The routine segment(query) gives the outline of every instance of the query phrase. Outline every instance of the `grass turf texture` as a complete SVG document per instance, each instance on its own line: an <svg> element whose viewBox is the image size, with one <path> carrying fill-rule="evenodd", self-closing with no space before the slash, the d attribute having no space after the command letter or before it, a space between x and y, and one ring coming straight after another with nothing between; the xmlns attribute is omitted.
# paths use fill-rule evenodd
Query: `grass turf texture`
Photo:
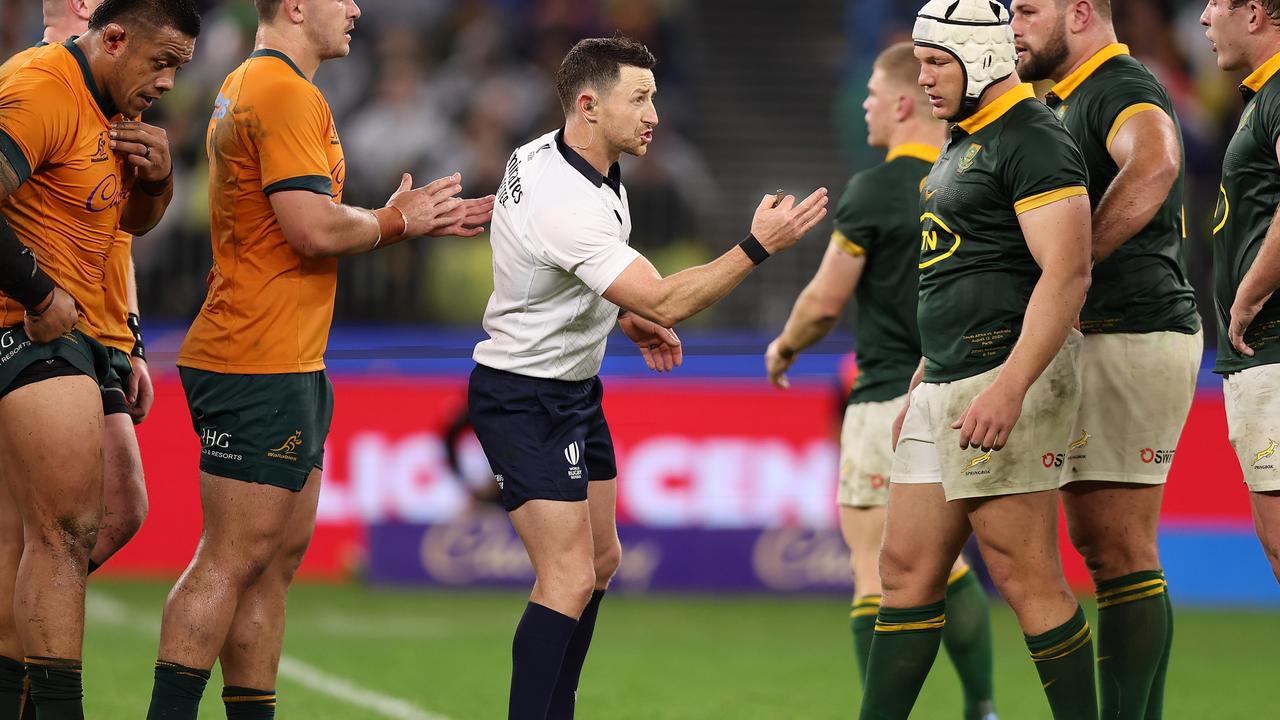
<svg viewBox="0 0 1280 720"><path fill-rule="evenodd" d="M577 702L580 717L620 719L695 718L848 718L855 715L859 692L847 621L848 603L840 598L629 596L614 592L605 600ZM455 720L505 718L511 635L526 600L520 593L399 591L350 586L300 585L291 592L285 655L367 690L402 699L429 714L389 714L349 704L281 676L279 717L311 720L446 717ZM1177 608L1175 653L1168 683L1167 718L1265 718L1275 711L1275 654L1280 635L1280 613ZM91 585L85 660L86 717L132 720L143 716L149 699L160 612L168 584L94 580ZM994 612L997 702L1003 718L1048 718L1048 708L1011 611L998 605ZM912 717L934 719L959 718L960 689L953 670L941 652ZM205 718L222 718L221 679L215 668L200 714Z"/></svg>

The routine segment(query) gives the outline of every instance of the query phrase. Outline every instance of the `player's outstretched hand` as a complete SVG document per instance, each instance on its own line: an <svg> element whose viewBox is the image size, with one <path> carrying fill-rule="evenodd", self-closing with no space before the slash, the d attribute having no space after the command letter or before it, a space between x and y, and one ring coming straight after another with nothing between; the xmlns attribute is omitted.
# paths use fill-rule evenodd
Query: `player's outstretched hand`
<svg viewBox="0 0 1280 720"><path fill-rule="evenodd" d="M135 425L143 422L149 413L154 400L154 391L147 363L144 359L138 357L130 356L130 361L132 368L126 390L126 402L129 408L129 414Z"/></svg>
<svg viewBox="0 0 1280 720"><path fill-rule="evenodd" d="M28 338L35 343L48 343L73 329L78 319L78 313L74 301L70 295L56 286L52 293L52 301L37 313L27 312L24 319L24 330Z"/></svg>
<svg viewBox="0 0 1280 720"><path fill-rule="evenodd" d="M1230 343L1238 352L1247 357L1254 357L1254 350L1244 341L1244 335L1262 308L1270 298L1269 294L1256 303L1250 303L1237 296L1230 310L1230 321L1228 331Z"/></svg>
<svg viewBox="0 0 1280 720"><path fill-rule="evenodd" d="M764 196L754 215L751 226L751 232L764 248L772 255L793 245L825 217L828 195L826 188L819 188L797 205L794 195L787 195L778 203L774 194Z"/></svg>
<svg viewBox="0 0 1280 720"><path fill-rule="evenodd" d="M111 124L110 135L110 146L113 151L124 154L127 162L136 169L136 177L141 180L156 183L168 179L172 173L172 161L166 131L162 128L139 121L119 121Z"/></svg>
<svg viewBox="0 0 1280 720"><path fill-rule="evenodd" d="M440 237L446 236L473 237L485 231L484 226L491 220L496 196L490 195L482 198L466 199L462 200L461 209L461 220L449 226L430 232L429 235Z"/></svg>
<svg viewBox="0 0 1280 720"><path fill-rule="evenodd" d="M1019 418L1022 409L1023 395L1007 387L998 380L975 397L960 418L950 426L959 431L959 448L980 448L985 451L1002 449Z"/></svg>
<svg viewBox="0 0 1280 720"><path fill-rule="evenodd" d="M403 213L406 225L404 236L411 237L432 234L461 222L463 218L463 201L455 196L461 191L461 177L458 173L438 179L423 187L412 188L412 177L407 173L402 176L402 183L387 202L387 207L395 207Z"/></svg>
<svg viewBox="0 0 1280 720"><path fill-rule="evenodd" d="M668 372L682 364L682 344L673 329L664 327L633 313L629 312L619 317L619 325L626 336L636 344L649 369L658 372Z"/></svg>
<svg viewBox="0 0 1280 720"><path fill-rule="evenodd" d="M789 389L789 381L786 374L795 361L796 353L784 347L779 337L770 343L764 356L766 371L769 382L780 389Z"/></svg>

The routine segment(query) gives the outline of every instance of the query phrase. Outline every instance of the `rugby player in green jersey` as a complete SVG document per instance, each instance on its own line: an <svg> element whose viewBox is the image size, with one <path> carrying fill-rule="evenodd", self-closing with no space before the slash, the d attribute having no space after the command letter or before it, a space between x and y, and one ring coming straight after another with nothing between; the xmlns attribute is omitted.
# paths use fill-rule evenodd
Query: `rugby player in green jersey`
<svg viewBox="0 0 1280 720"><path fill-rule="evenodd" d="M1247 101L1239 126L1226 151L1214 228L1214 281L1219 337L1215 372L1223 375L1229 436L1249 488L1255 526L1276 577L1280 581L1280 456L1277 443L1280 436L1280 301L1274 294L1280 283L1280 223L1274 222L1280 203L1280 0L1209 0L1201 20L1223 71L1250 71L1240 89Z"/></svg>
<svg viewBox="0 0 1280 720"><path fill-rule="evenodd" d="M1099 611L1097 628L1102 717L1140 720L1162 717L1164 681L1172 642L1172 615L1158 552L1157 533L1164 484L1194 395L1203 346L1196 300L1184 266L1183 155L1179 125L1169 96L1157 79L1116 40L1109 0L1014 0L1011 7L1020 78L1056 82L1046 100L1079 145L1089 170L1089 193L1093 214L1093 280L1080 318L1085 340L1081 350L1082 402L1069 451L1062 495L1071 539L1086 561L1096 587Z"/></svg>
<svg viewBox="0 0 1280 720"><path fill-rule="evenodd" d="M906 719L935 657L946 621L945 581L969 533L975 533L992 578L1016 614L1055 718L1097 718L1091 634L1081 609L1065 581L1058 552L1058 492L1080 398L1078 359L1082 336L1072 328L1084 301L1090 278L1090 218L1085 160L1064 127L1016 75L1014 40L1006 8L989 0L931 0L919 13L913 33L921 77L935 116L954 122L949 139L922 189L919 321L923 360L914 378L896 447L880 566L883 600L872 645L861 715L862 719Z"/></svg>
<svg viewBox="0 0 1280 720"><path fill-rule="evenodd" d="M893 456L891 430L921 356L916 314L919 250L919 206L921 185L936 160L947 129L933 114L917 81L919 70L912 43L903 42L884 50L873 65L865 107L869 146L888 150L884 163L853 175L839 203L830 243L818 271L797 300L782 333L769 346L764 358L769 381L781 388L788 387L786 373L799 353L817 342L834 327L849 299L857 293L858 373L842 423L838 500L840 526L851 556L855 596L850 617L860 675L865 671L880 601L879 555ZM988 602L978 579L961 557L956 560L947 586L948 622L942 638L964 686L966 720L994 719L992 646Z"/></svg>

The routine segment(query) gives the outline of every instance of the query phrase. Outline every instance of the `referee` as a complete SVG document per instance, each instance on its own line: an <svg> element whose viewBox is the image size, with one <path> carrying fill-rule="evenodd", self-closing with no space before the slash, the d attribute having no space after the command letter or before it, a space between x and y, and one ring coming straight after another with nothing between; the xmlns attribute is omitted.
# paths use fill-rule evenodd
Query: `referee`
<svg viewBox="0 0 1280 720"><path fill-rule="evenodd" d="M664 278L628 242L631 229L627 199L617 162L623 153L642 157L647 151L656 125L654 58L646 47L621 35L581 41L567 54L555 76L556 87L565 115L565 127L536 139L513 152L498 191L492 226L494 289L483 319L488 338L477 345L469 388L469 415L500 486L502 501L528 551L537 578L514 638L509 718L536 719L573 717L576 690L602 596L621 559L615 521L616 469L612 439L601 405L603 390L598 376L607 337L615 322L639 348L649 368L662 373L681 363L682 349L672 327L723 297L771 254L791 246L826 215L827 192L820 188L802 202L767 195L756 210L747 239L712 262Z"/></svg>

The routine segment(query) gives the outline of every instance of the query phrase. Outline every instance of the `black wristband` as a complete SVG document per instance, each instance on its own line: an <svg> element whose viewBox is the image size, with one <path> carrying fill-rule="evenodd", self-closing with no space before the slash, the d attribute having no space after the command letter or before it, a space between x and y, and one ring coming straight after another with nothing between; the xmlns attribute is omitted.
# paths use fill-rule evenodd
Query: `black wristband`
<svg viewBox="0 0 1280 720"><path fill-rule="evenodd" d="M23 244L4 218L0 216L0 291L22 304L28 311L37 308L54 289L54 284L51 278L39 268L37 261L32 251Z"/></svg>
<svg viewBox="0 0 1280 720"><path fill-rule="evenodd" d="M171 164L170 172L162 180L154 181L148 181L139 179L136 184L145 194L151 197L162 197L170 188L173 175L173 165Z"/></svg>
<svg viewBox="0 0 1280 720"><path fill-rule="evenodd" d="M138 314L130 312L127 316L127 325L133 336L134 340L134 345L130 353L131 356L144 360L146 359L142 333L140 325L140 318Z"/></svg>
<svg viewBox="0 0 1280 720"><path fill-rule="evenodd" d="M758 266L771 256L770 254L754 236L753 234L749 234L746 238L738 244L738 245L753 263Z"/></svg>

